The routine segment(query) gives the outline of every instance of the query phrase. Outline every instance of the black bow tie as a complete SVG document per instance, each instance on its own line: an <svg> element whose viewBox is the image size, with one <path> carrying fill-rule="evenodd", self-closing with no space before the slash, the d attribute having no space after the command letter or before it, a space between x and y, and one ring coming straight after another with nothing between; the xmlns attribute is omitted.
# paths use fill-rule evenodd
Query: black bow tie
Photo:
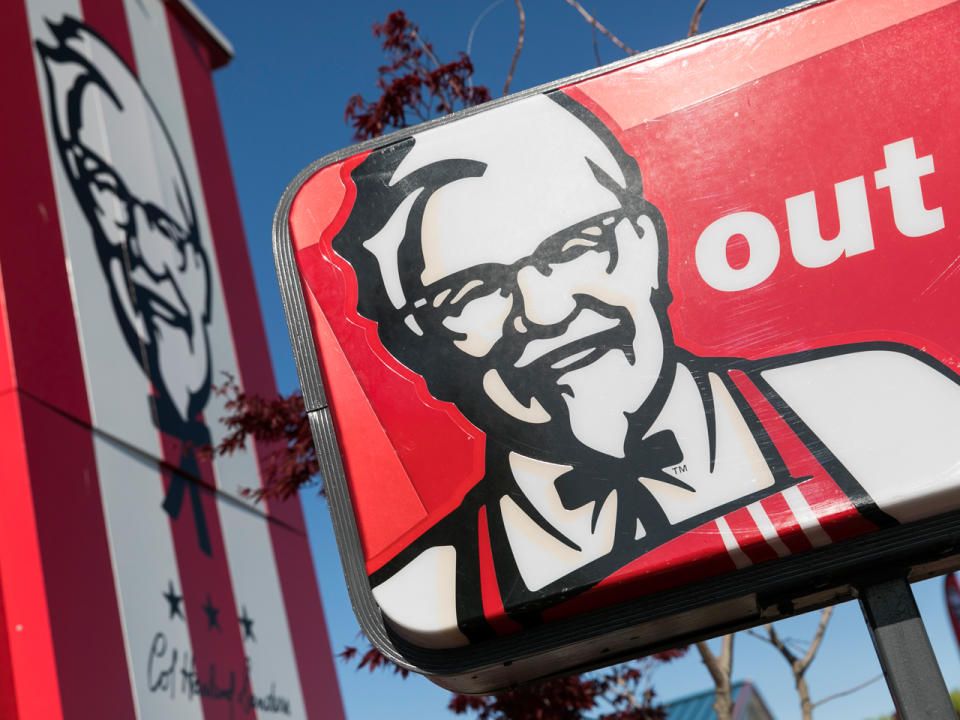
<svg viewBox="0 0 960 720"><path fill-rule="evenodd" d="M595 530L597 520L604 500L614 490L618 490L618 496L621 507L628 508L634 505L630 499L637 495L639 488L639 478L654 479L693 492L694 488L663 470L680 464L683 459L683 453L672 430L663 430L643 439L629 443L625 450L625 459L614 462L605 462L599 466L576 468L559 477L554 484L564 509L573 510L594 501L591 531Z"/></svg>

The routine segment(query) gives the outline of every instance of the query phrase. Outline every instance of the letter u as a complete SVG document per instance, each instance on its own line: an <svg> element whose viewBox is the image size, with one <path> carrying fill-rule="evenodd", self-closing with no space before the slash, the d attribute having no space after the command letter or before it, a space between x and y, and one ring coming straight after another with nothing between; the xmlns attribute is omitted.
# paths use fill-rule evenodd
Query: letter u
<svg viewBox="0 0 960 720"><path fill-rule="evenodd" d="M859 176L835 184L839 224L838 234L832 239L824 239L821 233L815 195L813 191L788 198L785 202L792 253L799 264L808 268L826 267L844 254L848 257L875 249L864 178Z"/></svg>

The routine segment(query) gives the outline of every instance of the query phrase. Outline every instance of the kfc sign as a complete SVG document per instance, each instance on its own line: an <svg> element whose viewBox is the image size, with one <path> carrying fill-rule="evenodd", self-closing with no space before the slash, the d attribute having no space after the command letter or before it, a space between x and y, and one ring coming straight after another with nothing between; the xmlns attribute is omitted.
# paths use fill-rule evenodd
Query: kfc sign
<svg viewBox="0 0 960 720"><path fill-rule="evenodd" d="M703 280L714 289L735 292L753 287L769 278L779 262L780 240L772 223L762 214L740 211L723 217L712 223L701 234L696 247L696 262ZM785 199L791 252L796 262L807 268L817 268L832 264L842 256L848 257L873 250L874 240L864 177L860 176L834 184L840 231L832 238L824 238L821 233L815 193L811 191ZM874 173L877 190L889 189L892 213L896 228L904 237L921 237L944 229L943 208L927 209L924 205L920 178L934 172L933 155L917 158L913 137L883 147L887 165ZM749 260L741 267L732 266L727 256L727 245L735 236L743 236L747 245Z"/></svg>
<svg viewBox="0 0 960 720"><path fill-rule="evenodd" d="M784 13L411 130L321 159L290 185L277 213L275 245L294 346L353 597L365 630L386 654L452 688L479 691L600 664L834 602L870 571L893 567L929 575L933 558L952 558L960 499L960 327L953 308L960 299L960 208L953 189L960 184L960 95L949 90L960 67L949 29L960 28L960 2L835 0Z"/></svg>

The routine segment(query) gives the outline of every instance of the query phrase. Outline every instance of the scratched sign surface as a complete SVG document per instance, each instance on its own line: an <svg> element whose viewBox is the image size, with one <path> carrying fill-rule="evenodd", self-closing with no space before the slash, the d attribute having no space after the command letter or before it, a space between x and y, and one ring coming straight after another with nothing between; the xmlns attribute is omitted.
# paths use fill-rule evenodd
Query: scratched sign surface
<svg viewBox="0 0 960 720"><path fill-rule="evenodd" d="M835 0L500 104L490 109L321 161L293 189L287 224L338 440L368 587L392 634L423 648L464 648L525 633L609 606L708 579L720 579L960 508L960 324L953 309L960 298L960 146L957 42L947 29L960 29L960 5L941 1L902 3Z"/></svg>

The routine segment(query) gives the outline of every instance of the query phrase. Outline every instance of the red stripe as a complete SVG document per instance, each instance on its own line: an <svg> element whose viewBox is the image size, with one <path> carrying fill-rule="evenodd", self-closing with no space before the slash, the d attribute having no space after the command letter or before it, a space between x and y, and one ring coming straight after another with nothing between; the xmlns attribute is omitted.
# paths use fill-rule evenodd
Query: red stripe
<svg viewBox="0 0 960 720"><path fill-rule="evenodd" d="M213 243L243 387L250 392L272 397L276 391L252 270L248 254L227 151L205 48L196 45L168 9L167 19L198 166L201 178L213 178L202 189L213 239ZM283 502L267 501L268 514L297 529L299 534L292 534L276 523L269 523L271 539L307 713L310 717L343 718L342 705L318 588L316 582L299 501L295 497ZM267 449L258 445L257 451L262 465Z"/></svg>
<svg viewBox="0 0 960 720"><path fill-rule="evenodd" d="M201 459L199 463L200 473L199 495L211 546L211 555L201 552L194 520L194 508L189 490L185 491L179 515L170 522L196 670L201 684L214 680L219 688L234 687L236 697L246 675L245 657L235 598L227 561L216 494L208 488L216 487L212 467L208 459ZM204 720L234 720L236 698L229 702L206 695L202 697ZM164 462L173 467L180 467L184 451L183 442L161 433ZM168 489L175 475L167 468L163 470L164 490ZM212 605L217 611L216 625L212 626L204 607ZM195 484L197 479L192 478L186 481Z"/></svg>
<svg viewBox="0 0 960 720"><path fill-rule="evenodd" d="M788 504L781 494L778 494L764 499L760 503L778 534L781 540L791 553L797 553L812 549L812 545L804 533L797 519L791 510Z"/></svg>
<svg viewBox="0 0 960 720"><path fill-rule="evenodd" d="M833 542L876 529L874 525L862 517L849 499L797 435L744 373L739 371L731 371L730 377L754 411L779 452L792 476L812 478L798 486L821 525Z"/></svg>
<svg viewBox="0 0 960 720"><path fill-rule="evenodd" d="M0 668L11 668L5 672L0 669L0 717L9 720L15 720L19 717L17 709L17 702L12 672L13 662L10 649L10 640L8 630L8 623L3 601L3 589L2 572L0 572Z"/></svg>
<svg viewBox="0 0 960 720"><path fill-rule="evenodd" d="M0 244L0 254L10 341L19 389L30 486L19 489L20 532L29 535L28 525L35 521L44 584L29 582L24 586L3 567L7 613L15 611L10 594L27 593L38 609L46 607L55 656L59 692L42 663L36 668L38 697L19 696L24 717L57 717L57 693L66 717L134 717L134 707L89 426L90 416L50 165L29 28L23 3L10 3L0 30L8 96L15 99L5 114L0 150L6 165L0 184L6 241ZM50 713L28 711L28 702L45 704ZM25 395L24 391L61 411L56 412ZM4 476L4 503L12 491ZM21 564L18 570L29 574L33 570ZM77 419L79 425L64 419L64 414ZM13 655L21 651L14 643Z"/></svg>
<svg viewBox="0 0 960 720"><path fill-rule="evenodd" d="M25 396L21 404L43 567L65 720L71 718L108 717L133 717L134 705L105 522L103 516L91 430Z"/></svg>
<svg viewBox="0 0 960 720"><path fill-rule="evenodd" d="M741 508L728 514L724 518L744 554L755 564L773 560L779 557L763 536L749 512L746 508Z"/></svg>
<svg viewBox="0 0 960 720"><path fill-rule="evenodd" d="M728 573L737 569L729 555L715 522L711 521L647 552L600 582L593 588L543 613L544 620L551 621L573 616L652 593L689 584L692 578L700 580Z"/></svg>
<svg viewBox="0 0 960 720"><path fill-rule="evenodd" d="M523 627L507 616L503 605L501 592L497 581L489 533L486 506L482 506L478 511L479 564L481 591L481 598L484 616L497 635L506 635L520 631Z"/></svg>
<svg viewBox="0 0 960 720"><path fill-rule="evenodd" d="M826 532L834 542L876 530L876 526L861 516L847 496L831 479L819 477L799 485L799 489Z"/></svg>
<svg viewBox="0 0 960 720"><path fill-rule="evenodd" d="M124 3L119 0L80 0L80 4L85 23L96 30L128 66L134 75L138 73L133 46L129 31Z"/></svg>
<svg viewBox="0 0 960 720"><path fill-rule="evenodd" d="M0 590L3 594L6 627L4 634L9 642L9 664L0 665L0 683L12 689L16 696L1 703L0 708L16 703L23 714L19 716L15 713L9 717L25 720L33 718L62 719L59 690L40 555L39 539L36 532L26 451L18 394L11 392L0 397L0 427L3 446L0 450L0 477L4 478L0 513Z"/></svg>

